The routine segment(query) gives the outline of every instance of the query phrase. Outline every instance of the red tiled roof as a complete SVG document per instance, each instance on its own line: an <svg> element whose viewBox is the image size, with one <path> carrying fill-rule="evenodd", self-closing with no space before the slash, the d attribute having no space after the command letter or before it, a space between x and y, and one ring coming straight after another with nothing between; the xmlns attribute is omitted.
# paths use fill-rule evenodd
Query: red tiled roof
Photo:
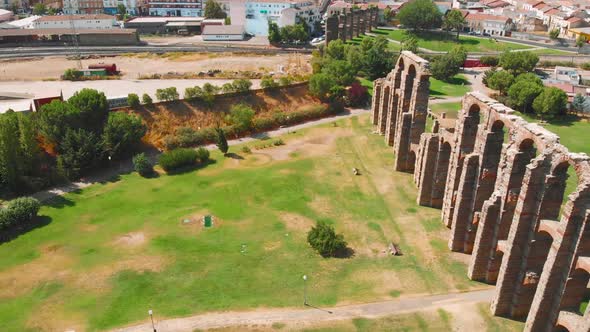
<svg viewBox="0 0 590 332"><path fill-rule="evenodd" d="M572 93L574 92L574 88L572 84L559 82L544 82L544 85L550 87L554 87L559 89L567 93Z"/></svg>
<svg viewBox="0 0 590 332"><path fill-rule="evenodd" d="M496 0L496 1L491 2L487 4L488 7L493 8L505 7L510 5L510 4L504 1L500 0Z"/></svg>
<svg viewBox="0 0 590 332"><path fill-rule="evenodd" d="M110 19L114 20L115 16L108 15L104 14L94 14L92 15L53 15L43 16L39 18L36 22L62 21L67 21L71 19L76 20L103 20Z"/></svg>
<svg viewBox="0 0 590 332"><path fill-rule="evenodd" d="M568 22L573 23L583 20L581 18L577 17L571 17L567 19Z"/></svg>
<svg viewBox="0 0 590 332"><path fill-rule="evenodd" d="M544 14L549 15L554 15L558 13L560 13L560 11L554 8L553 8L549 10L544 12Z"/></svg>
<svg viewBox="0 0 590 332"><path fill-rule="evenodd" d="M496 21L505 22L509 20L509 18L504 16L500 16L487 14L474 13L470 13L466 16L466 20L471 21Z"/></svg>

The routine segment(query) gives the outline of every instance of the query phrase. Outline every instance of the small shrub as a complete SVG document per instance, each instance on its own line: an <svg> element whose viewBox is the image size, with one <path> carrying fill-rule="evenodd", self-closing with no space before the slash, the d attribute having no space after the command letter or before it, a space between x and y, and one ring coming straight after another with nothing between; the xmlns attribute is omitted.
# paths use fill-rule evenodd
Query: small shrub
<svg viewBox="0 0 590 332"><path fill-rule="evenodd" d="M158 161L159 165L167 172L173 171L182 168L196 165L198 156L196 151L192 149L184 148L178 148L173 150L163 153L159 156Z"/></svg>
<svg viewBox="0 0 590 332"><path fill-rule="evenodd" d="M129 95L128 93L128 105L131 107L138 107L140 104L139 96L138 95L134 93L130 93Z"/></svg>
<svg viewBox="0 0 590 332"><path fill-rule="evenodd" d="M210 157L210 153L209 150L203 147L200 147L196 150L197 154L197 159L199 163L204 164L208 162Z"/></svg>
<svg viewBox="0 0 590 332"><path fill-rule="evenodd" d="M63 75L63 79L67 80L74 81L78 80L82 78L82 72L74 68L69 68L71 69L66 69L66 70Z"/></svg>
<svg viewBox="0 0 590 332"><path fill-rule="evenodd" d="M590 62L586 63L584 63L580 65L581 68L585 70L590 70Z"/></svg>
<svg viewBox="0 0 590 332"><path fill-rule="evenodd" d="M156 92L156 98L161 101L170 101L175 100L179 98L179 94L176 88L177 87L167 87L169 88L157 89Z"/></svg>
<svg viewBox="0 0 590 332"><path fill-rule="evenodd" d="M235 92L245 92L249 91L252 85L252 83L250 80L246 79L237 79L233 81L232 85Z"/></svg>
<svg viewBox="0 0 590 332"><path fill-rule="evenodd" d="M142 96L142 103L146 105L152 105L153 101L151 97L146 93L145 92Z"/></svg>
<svg viewBox="0 0 590 332"><path fill-rule="evenodd" d="M37 199L30 197L20 197L8 202L4 208L0 209L0 230L15 227L19 227L25 225L33 220L37 215L41 205Z"/></svg>
<svg viewBox="0 0 590 332"><path fill-rule="evenodd" d="M292 84L293 82L293 78L290 76L284 76L279 78L279 85L282 86L287 86Z"/></svg>
<svg viewBox="0 0 590 332"><path fill-rule="evenodd" d="M217 135L216 140L216 144L220 151L225 155L227 154L229 148L227 140L223 129L219 128L216 128L216 133Z"/></svg>
<svg viewBox="0 0 590 332"><path fill-rule="evenodd" d="M139 153L134 156L132 160L133 162L134 168L141 176L145 177L149 176L154 173L153 172L153 166L145 154L146 153Z"/></svg>
<svg viewBox="0 0 590 332"><path fill-rule="evenodd" d="M245 153L250 154L252 152L250 148L247 146L243 146L242 148L242 152Z"/></svg>
<svg viewBox="0 0 590 332"><path fill-rule="evenodd" d="M314 227L308 232L307 239L308 243L323 257L333 257L343 253L346 251L347 245L341 234L336 234L334 227L323 221L318 221Z"/></svg>
<svg viewBox="0 0 590 332"><path fill-rule="evenodd" d="M261 81L261 87L264 89L270 89L278 87L280 85L271 77L263 77Z"/></svg>
<svg viewBox="0 0 590 332"><path fill-rule="evenodd" d="M499 58L495 56L483 56L480 58L480 62L484 65L488 66L495 67L499 64Z"/></svg>
<svg viewBox="0 0 590 332"><path fill-rule="evenodd" d="M278 139L274 141L273 144L275 146L280 146L286 144L280 139Z"/></svg>

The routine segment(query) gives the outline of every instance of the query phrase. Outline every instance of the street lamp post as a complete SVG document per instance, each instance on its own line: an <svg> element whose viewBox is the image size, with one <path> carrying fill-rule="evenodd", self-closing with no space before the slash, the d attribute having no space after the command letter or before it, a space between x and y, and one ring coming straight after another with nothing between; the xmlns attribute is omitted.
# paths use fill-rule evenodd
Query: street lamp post
<svg viewBox="0 0 590 332"><path fill-rule="evenodd" d="M151 320L153 331L153 332L157 332L157 331L154 324L153 317L153 312L150 308L148 311L148 315L149 314Z"/></svg>
<svg viewBox="0 0 590 332"><path fill-rule="evenodd" d="M307 275L303 275L304 287L304 306L306 306L308 305L307 300L307 282L306 284L307 279Z"/></svg>

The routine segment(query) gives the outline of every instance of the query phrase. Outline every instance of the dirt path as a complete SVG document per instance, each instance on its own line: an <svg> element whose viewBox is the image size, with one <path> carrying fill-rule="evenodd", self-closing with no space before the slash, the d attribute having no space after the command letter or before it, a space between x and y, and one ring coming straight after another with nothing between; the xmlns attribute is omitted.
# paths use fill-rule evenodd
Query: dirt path
<svg viewBox="0 0 590 332"><path fill-rule="evenodd" d="M131 160L117 162L113 162L112 167L104 171L99 172L91 176L84 178L79 181L70 183L66 185L53 188L35 193L32 196L42 201L44 201L63 194L76 191L97 183L109 182L118 175L128 173L133 171L133 166ZM228 141L230 146L245 143L267 137L276 137L294 131L314 126L325 123L333 122L341 119L368 113L369 111L365 109L352 109L347 112L342 113L334 116L312 121L289 127L282 128L275 130L258 134L248 137ZM215 143L205 147L211 150L216 148ZM152 161L156 160L157 154L155 153L149 156Z"/></svg>
<svg viewBox="0 0 590 332"><path fill-rule="evenodd" d="M258 325L270 325L274 323L307 324L317 322L341 320L346 320L358 317L374 318L383 316L435 309L460 304L472 304L490 301L495 290L491 288L485 290L451 294L411 297L382 302L352 305L330 308L316 308L310 307L298 309L271 309L242 312L233 312L211 313L182 318L159 321L155 321L157 331L161 332L172 331L178 332L183 331L193 331L197 329L208 329L235 326ZM142 332L151 330L151 323L148 322L144 324L118 329L113 331L122 332ZM157 318L157 307L155 313Z"/></svg>

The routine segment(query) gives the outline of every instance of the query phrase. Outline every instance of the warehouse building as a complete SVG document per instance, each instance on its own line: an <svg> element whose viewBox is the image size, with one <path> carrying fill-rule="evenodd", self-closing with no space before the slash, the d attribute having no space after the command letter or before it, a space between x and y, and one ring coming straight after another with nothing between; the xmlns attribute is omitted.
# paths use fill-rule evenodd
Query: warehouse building
<svg viewBox="0 0 590 332"><path fill-rule="evenodd" d="M0 45L4 46L15 45L71 45L72 41L73 33L71 29L0 29ZM134 45L139 45L140 39L135 29L85 29L76 31L78 38L79 45L84 46L99 46L106 45L111 46Z"/></svg>
<svg viewBox="0 0 590 332"><path fill-rule="evenodd" d="M244 40L245 36L245 31L244 26L240 25L226 25L222 26L218 25L210 25L206 26L202 34L203 41L240 41Z"/></svg>

